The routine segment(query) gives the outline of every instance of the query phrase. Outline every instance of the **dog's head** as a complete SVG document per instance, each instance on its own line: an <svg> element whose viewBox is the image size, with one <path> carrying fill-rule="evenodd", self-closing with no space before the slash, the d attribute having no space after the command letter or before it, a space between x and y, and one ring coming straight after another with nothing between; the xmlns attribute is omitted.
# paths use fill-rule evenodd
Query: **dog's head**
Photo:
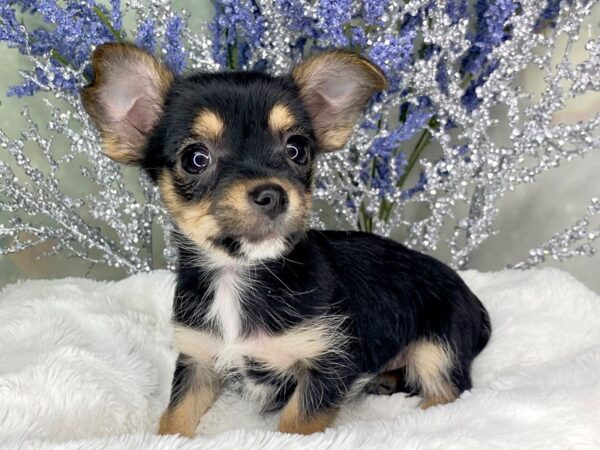
<svg viewBox="0 0 600 450"><path fill-rule="evenodd" d="M100 131L106 155L121 163L140 165L159 186L163 200L179 232L215 260L234 257L252 261L280 257L305 231L311 204L311 187L316 153L343 148L372 93L386 88L386 77L374 64L355 54L343 51L326 52L311 58L296 67L290 75L279 77L256 73L195 74L181 79L146 52L130 44L105 44L95 51L92 60L94 83L82 91L83 104Z"/></svg>

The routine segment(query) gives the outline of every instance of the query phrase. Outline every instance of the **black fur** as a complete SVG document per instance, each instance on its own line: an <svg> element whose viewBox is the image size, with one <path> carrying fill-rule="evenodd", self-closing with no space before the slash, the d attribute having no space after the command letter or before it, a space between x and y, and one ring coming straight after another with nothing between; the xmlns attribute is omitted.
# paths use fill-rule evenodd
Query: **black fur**
<svg viewBox="0 0 600 450"><path fill-rule="evenodd" d="M164 168L174 169L176 162L176 150L190 135L193 122L199 111L204 108L218 112L227 122L227 132L218 149L219 155L218 170L207 172L200 176L200 180L192 186L180 185L180 193L189 201L202 198L207 195L217 198L223 188L227 187L234 181L277 175L295 182L306 190L310 189L312 178L312 165L301 167L289 163L281 151L285 141L269 132L267 124L270 111L277 101L283 103L293 112L298 124L296 129L306 137L313 156L316 148L315 137L310 120L299 99L297 88L289 77L274 77L259 73L231 73L227 74L200 74L176 80L166 99L163 116L150 139L142 166L155 180Z"/></svg>
<svg viewBox="0 0 600 450"><path fill-rule="evenodd" d="M433 258L407 248L398 243L366 233L309 230L283 259L262 262L253 269L256 285L269 288L244 294L242 321L243 334L248 336L260 329L276 335L303 321L327 315L337 315L349 318L347 326L349 360L330 355L320 361L309 377L314 399L305 404L307 414L338 405L360 375L380 373L387 362L409 343L424 337L450 343L458 362L451 372L451 382L461 392L471 387L469 370L471 362L488 340L490 324L483 306L454 271ZM298 120L297 130L307 137L312 159L318 150L310 120L299 99L297 89L290 79L253 73L198 75L178 80L167 98L164 115L151 139L144 166L151 175L175 166L175 148L189 135L191 123L200 109L207 108L216 111L227 120L227 132L220 151L218 169L202 176L191 185L179 185L182 196L189 202L208 197L217 198L235 180L275 176L286 179L308 191L312 181L312 166L299 167L289 163L281 152L282 140L267 129L268 113L276 102L285 102ZM182 325L219 332L205 317L212 300L210 294L211 273L196 265L192 242L181 247L174 317ZM239 247L238 236L223 235L215 243L236 257ZM282 406L293 389L277 386L278 395L265 408L269 411ZM257 376L257 369L250 366L247 373L256 381L277 384L275 376ZM340 366L346 369L336 377L330 377L331 371L339 371ZM180 235L180 243L187 239Z"/></svg>
<svg viewBox="0 0 600 450"><path fill-rule="evenodd" d="M248 336L262 328L276 335L303 321L326 315L338 315L349 318L348 327L350 361L326 360L319 361L320 369L312 375L320 398L319 403L308 405L310 412L337 404L351 385L362 374L379 374L386 363L408 344L420 338L437 338L452 345L457 362L451 373L451 381L460 392L471 388L470 363L488 342L491 328L488 315L481 303L454 271L434 258L407 248L399 243L367 233L340 231L322 231L310 230L284 259L266 262L256 268L256 283L269 289L258 296L248 292L243 304L243 333ZM199 267L189 266L184 262L179 270L174 312L178 323L195 328L206 327L205 316L212 298L201 299L208 288L210 276ZM341 364L347 369L341 378L320 377L319 372L326 374L339 368ZM406 386L400 383L395 390L406 390ZM262 376L263 381L273 381L272 377ZM183 250L181 261L188 261Z"/></svg>
<svg viewBox="0 0 600 450"><path fill-rule="evenodd" d="M409 249L396 242L370 234L356 232L307 230L305 220L285 224L285 214L268 221L256 211L241 220L234 212L222 210L232 184L244 181L278 180L301 196L310 196L313 180L314 161L320 151L318 129L313 123L315 114L303 100L307 98L296 78L255 73L228 73L224 74L197 74L184 78L175 78L166 95L158 123L152 130L142 151L141 166L156 183L167 174L183 207L192 210L201 202L210 205L209 212L218 224L218 235L208 237L209 249L195 241L174 221L176 240L179 246L179 263L173 317L176 324L220 336L224 334L219 325L207 317L214 299L214 283L221 273L210 261L216 251L243 265L254 288L244 290L239 304L241 323L240 339L258 335L278 336L301 324L337 321L338 348L325 351L304 367L299 362L284 376L269 371L260 361L247 357L241 367L236 367L236 377L254 383L271 385L274 393L263 409L270 411L283 407L294 391L301 388L300 413L306 417L317 416L337 408L359 382L389 369L389 363L412 343L422 340L446 345L453 356L446 379L458 394L471 387L470 367L473 360L486 344L490 335L490 320L481 303L454 271L434 258ZM225 130L218 142L207 143L213 161L202 174L186 174L181 171L181 151L190 139L200 139L192 133L194 122L200 111L214 111L225 123ZM243 241L259 242L274 234L284 240L286 248L276 259L244 260ZM329 55L332 61L347 65L355 81L364 71L365 83L372 83L378 69L361 58L339 51ZM194 362L182 355L177 362L170 408L174 408L190 386ZM275 133L269 126L269 115L275 104L285 105L295 124L284 133ZM307 164L296 164L286 153L286 143L291 134L308 151ZM404 389L419 392L419 386L409 385L402 368L396 371L399 382L388 390ZM346 105L349 113L364 107L364 92L359 103ZM95 112L95 97L87 96L86 107ZM349 124L330 124L335 129ZM257 224L244 228L248 220Z"/></svg>

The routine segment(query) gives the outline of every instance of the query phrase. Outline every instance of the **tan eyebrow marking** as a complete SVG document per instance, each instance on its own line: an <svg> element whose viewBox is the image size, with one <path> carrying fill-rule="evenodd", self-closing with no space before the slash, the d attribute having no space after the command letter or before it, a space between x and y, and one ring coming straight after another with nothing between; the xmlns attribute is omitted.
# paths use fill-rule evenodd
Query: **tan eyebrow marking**
<svg viewBox="0 0 600 450"><path fill-rule="evenodd" d="M293 115L287 106L281 103L276 103L270 111L268 120L271 131L275 134L282 133L287 131L296 123Z"/></svg>
<svg viewBox="0 0 600 450"><path fill-rule="evenodd" d="M214 111L205 109L201 111L195 119L192 128L195 133L203 137L214 140L221 138L225 130L225 124L218 114Z"/></svg>

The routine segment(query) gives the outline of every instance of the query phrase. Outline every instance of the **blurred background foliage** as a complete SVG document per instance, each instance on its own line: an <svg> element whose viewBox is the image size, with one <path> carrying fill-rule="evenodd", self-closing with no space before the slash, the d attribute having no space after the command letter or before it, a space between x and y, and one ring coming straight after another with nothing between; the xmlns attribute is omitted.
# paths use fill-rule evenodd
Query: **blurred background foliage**
<svg viewBox="0 0 600 450"><path fill-rule="evenodd" d="M523 258L523 253L537 242L544 241L560 228L570 226L573 217L578 217L585 210L589 199L600 192L600 151L592 151L584 158L564 163L559 169L543 173L536 183L519 186L513 194L505 197L499 205L500 213L495 227L503 232L487 240L472 256L471 267L482 271L498 270L509 263ZM57 256L36 259L45 249L38 247L16 254L0 257L0 287L20 279L35 278L53 278L71 276L88 276L98 279L118 279L126 275L123 271L103 265L94 266L84 261ZM8 86L20 83L19 70L28 68L28 60L15 50L0 43L0 127L10 136L16 136L25 125L20 110L27 104L34 120L44 124L47 120L47 109L43 107L44 94L24 98L6 97ZM598 258L574 258L563 263L548 261L544 265L560 267L570 272L594 290L600 293L600 264ZM572 101L555 121L559 123L573 123L588 119L600 111L600 92L589 92L584 96ZM191 14L190 26L194 28L212 16L213 10L210 0L187 2L183 0L173 0L174 7L187 9ZM535 70L529 69L522 76L521 82L527 91L534 92L541 87L540 76ZM597 33L600 22L600 9L596 8L582 29L582 33ZM586 51L583 47L586 39L581 39L572 55L574 63L585 58ZM76 174L64 173L64 185L73 189L78 190ZM127 169L132 180L136 178L135 169ZM504 131L499 126L496 131L500 139ZM0 211L0 221L4 220L7 214ZM0 159L8 161L8 157L0 152ZM447 255L439 254L443 260Z"/></svg>

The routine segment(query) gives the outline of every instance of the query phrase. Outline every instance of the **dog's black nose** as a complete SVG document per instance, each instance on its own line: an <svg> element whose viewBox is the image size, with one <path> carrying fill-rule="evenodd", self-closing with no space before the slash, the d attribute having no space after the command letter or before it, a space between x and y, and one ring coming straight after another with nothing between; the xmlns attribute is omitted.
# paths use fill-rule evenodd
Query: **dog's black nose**
<svg viewBox="0 0 600 450"><path fill-rule="evenodd" d="M272 219L274 219L287 210L288 202L288 198L284 190L281 186L274 184L270 184L266 185L261 185L255 188L250 194L252 204L259 210Z"/></svg>

